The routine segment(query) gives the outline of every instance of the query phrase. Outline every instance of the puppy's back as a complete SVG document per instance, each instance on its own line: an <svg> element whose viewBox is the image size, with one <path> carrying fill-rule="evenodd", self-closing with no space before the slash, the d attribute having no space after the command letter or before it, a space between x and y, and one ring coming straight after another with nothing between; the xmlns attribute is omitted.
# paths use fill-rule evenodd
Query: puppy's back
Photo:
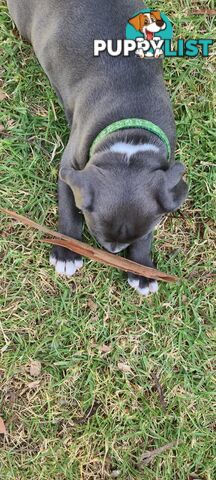
<svg viewBox="0 0 216 480"><path fill-rule="evenodd" d="M9 11L21 34L25 38L30 41L32 40L32 31L36 22L38 33L45 28L49 32L50 25L54 16L59 25L64 28L65 35L73 34L74 29L81 45L85 42L89 45L89 42L95 39L107 39L124 38L125 34L125 29L128 19L138 11L144 8L142 0L134 0L132 3L131 0L90 0L80 0L79 2L76 0L7 0Z"/></svg>

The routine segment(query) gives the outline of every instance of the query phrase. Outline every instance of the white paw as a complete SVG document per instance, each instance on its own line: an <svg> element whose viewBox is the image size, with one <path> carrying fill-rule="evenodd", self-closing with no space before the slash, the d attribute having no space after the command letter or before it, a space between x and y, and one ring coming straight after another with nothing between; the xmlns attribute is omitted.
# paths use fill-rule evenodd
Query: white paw
<svg viewBox="0 0 216 480"><path fill-rule="evenodd" d="M149 285L149 291L152 293L157 293L159 288L158 282L156 281L152 281L154 282L150 282Z"/></svg>
<svg viewBox="0 0 216 480"><path fill-rule="evenodd" d="M143 49L137 49L135 52L136 55L141 58L144 58L145 56Z"/></svg>
<svg viewBox="0 0 216 480"><path fill-rule="evenodd" d="M149 285L141 288L139 285L139 280L137 279L128 279L128 281L129 285L133 288L140 294L144 296L148 296L151 293L156 293L158 290L158 282L156 281L149 282Z"/></svg>
<svg viewBox="0 0 216 480"><path fill-rule="evenodd" d="M148 52L145 53L145 57L146 57L150 58L154 56L153 52L148 51Z"/></svg>
<svg viewBox="0 0 216 480"><path fill-rule="evenodd" d="M73 260L65 260L67 261L58 260L53 256L51 254L50 259L50 265L54 266L55 268L56 273L62 276L65 276L70 277L74 275L76 271L80 269L83 265L83 261L82 259L71 261Z"/></svg>
<svg viewBox="0 0 216 480"><path fill-rule="evenodd" d="M156 49L155 54L155 58L159 58L162 54L163 56L164 51L163 53L163 50L159 49Z"/></svg>

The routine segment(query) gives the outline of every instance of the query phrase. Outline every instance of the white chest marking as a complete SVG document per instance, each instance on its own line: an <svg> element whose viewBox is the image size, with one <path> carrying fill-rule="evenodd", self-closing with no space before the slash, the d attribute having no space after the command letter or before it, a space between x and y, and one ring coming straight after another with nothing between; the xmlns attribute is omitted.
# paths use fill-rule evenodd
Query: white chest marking
<svg viewBox="0 0 216 480"><path fill-rule="evenodd" d="M134 154L140 152L159 152L159 148L156 146L152 144L143 144L135 145L124 142L119 142L114 144L113 144L110 149L112 152L121 153L127 155L127 157L129 157Z"/></svg>

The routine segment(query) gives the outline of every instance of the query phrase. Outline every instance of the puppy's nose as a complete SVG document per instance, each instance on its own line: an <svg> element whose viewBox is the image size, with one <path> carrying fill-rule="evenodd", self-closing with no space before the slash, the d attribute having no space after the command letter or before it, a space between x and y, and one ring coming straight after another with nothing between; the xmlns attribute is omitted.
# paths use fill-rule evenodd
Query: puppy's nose
<svg viewBox="0 0 216 480"><path fill-rule="evenodd" d="M164 21L162 19L160 20L156 20L156 22L157 26L162 27L164 25Z"/></svg>
<svg viewBox="0 0 216 480"><path fill-rule="evenodd" d="M110 246L111 252L115 253L115 252L118 248L118 244L114 243L111 243Z"/></svg>
<svg viewBox="0 0 216 480"><path fill-rule="evenodd" d="M118 253L125 249L128 245L129 244L121 244L115 243L111 243L110 245L110 249L111 253Z"/></svg>
<svg viewBox="0 0 216 480"><path fill-rule="evenodd" d="M111 243L103 243L101 244L108 252L113 253L118 253L120 252L129 246L129 244L121 244L113 242Z"/></svg>

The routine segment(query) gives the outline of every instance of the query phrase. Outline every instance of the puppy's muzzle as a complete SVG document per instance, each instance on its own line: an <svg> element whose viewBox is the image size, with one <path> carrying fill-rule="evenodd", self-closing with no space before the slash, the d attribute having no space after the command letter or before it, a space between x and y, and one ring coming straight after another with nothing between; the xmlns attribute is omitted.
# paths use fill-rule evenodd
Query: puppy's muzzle
<svg viewBox="0 0 216 480"><path fill-rule="evenodd" d="M118 253L125 249L129 246L129 244L113 243L104 243L103 245L106 250L113 254Z"/></svg>

